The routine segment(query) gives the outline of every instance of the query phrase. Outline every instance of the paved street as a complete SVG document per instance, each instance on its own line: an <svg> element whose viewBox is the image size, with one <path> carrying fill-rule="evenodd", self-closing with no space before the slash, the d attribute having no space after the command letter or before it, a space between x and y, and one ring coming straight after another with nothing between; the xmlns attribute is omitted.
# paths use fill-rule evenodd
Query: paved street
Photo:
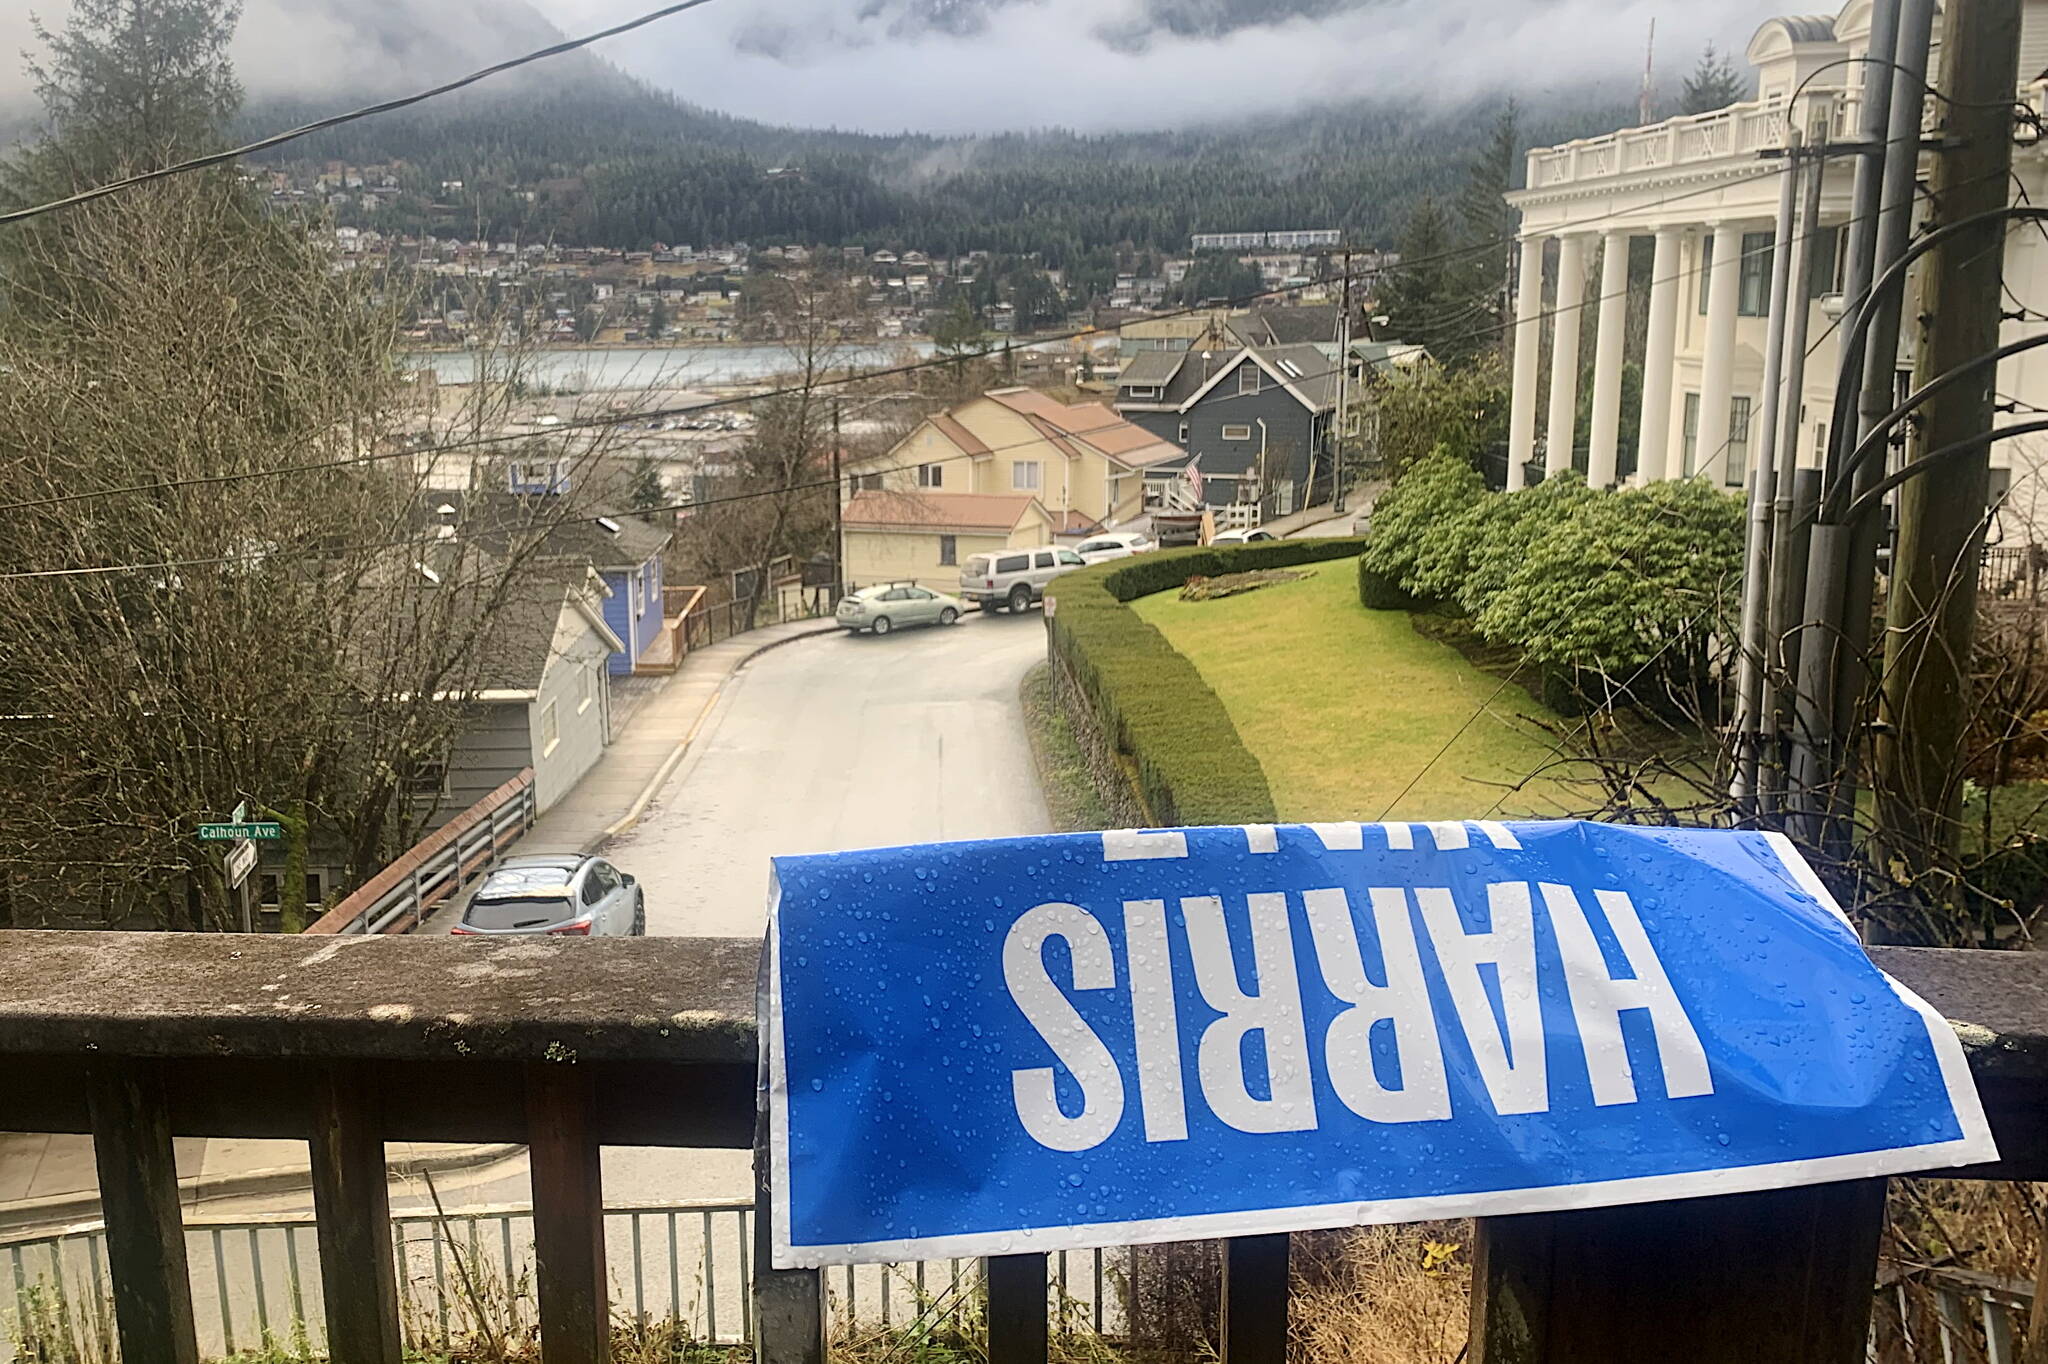
<svg viewBox="0 0 2048 1364"><path fill-rule="evenodd" d="M1023 676L1046 654L1042 614L1035 610L1021 616L968 614L954 628L908 631L881 639L841 635L789 643L753 661L729 681L687 757L636 828L613 842L607 853L647 886L650 934L758 936L764 929L769 858L777 854L1045 832L1050 829L1017 702ZM604 1153L604 1194L613 1206L680 1199L751 1199L750 1152L608 1149ZM447 1174L435 1182L448 1207L528 1202L525 1160L521 1154L490 1168ZM217 1201L207 1210L220 1215L252 1215L304 1208L304 1194L277 1194ZM416 1210L430 1203L421 1181L400 1179L394 1186L394 1206Z"/></svg>
<svg viewBox="0 0 2048 1364"><path fill-rule="evenodd" d="M690 754L639 826L611 844L610 856L647 886L651 934L756 937L764 927L769 860L773 855L1043 832L1050 828L1021 721L1017 695L1024 674L1045 655L1045 633L1039 611L1020 616L970 614L954 627L908 631L882 638L845 635L790 644L758 659L731 681Z"/></svg>

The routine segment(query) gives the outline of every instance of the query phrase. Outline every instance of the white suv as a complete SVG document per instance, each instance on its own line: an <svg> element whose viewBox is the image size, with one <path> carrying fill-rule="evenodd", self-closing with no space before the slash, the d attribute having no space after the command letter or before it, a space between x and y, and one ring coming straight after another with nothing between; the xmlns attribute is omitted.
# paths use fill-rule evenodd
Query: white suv
<svg viewBox="0 0 2048 1364"><path fill-rule="evenodd" d="M961 565L959 596L987 613L1007 608L1020 612L1043 599L1045 588L1057 576L1086 566L1085 561L1074 550L1062 547L1042 547L1033 549L1007 550L971 556Z"/></svg>

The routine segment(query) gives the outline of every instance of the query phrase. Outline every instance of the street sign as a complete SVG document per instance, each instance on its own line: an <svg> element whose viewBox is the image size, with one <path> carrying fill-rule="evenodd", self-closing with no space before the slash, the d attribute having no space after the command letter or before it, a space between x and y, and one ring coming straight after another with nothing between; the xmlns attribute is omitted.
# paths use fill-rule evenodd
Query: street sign
<svg viewBox="0 0 2048 1364"><path fill-rule="evenodd" d="M773 1262L778 1268L994 1255L1657 1201L1914 1172L1995 1160L1991 1136L1954 1028L1875 967L1825 886L1784 838L1743 831L1480 821L1272 826L1083 834L776 859L761 1035L769 1092Z"/></svg>
<svg viewBox="0 0 2048 1364"><path fill-rule="evenodd" d="M259 842L282 842L286 836L281 823L265 821L230 823L204 823L198 826L198 836L201 841L214 842L254 841Z"/></svg>
<svg viewBox="0 0 2048 1364"><path fill-rule="evenodd" d="M254 842L243 841L235 844L226 856L224 868L228 887L232 889L241 886L258 862L258 849Z"/></svg>

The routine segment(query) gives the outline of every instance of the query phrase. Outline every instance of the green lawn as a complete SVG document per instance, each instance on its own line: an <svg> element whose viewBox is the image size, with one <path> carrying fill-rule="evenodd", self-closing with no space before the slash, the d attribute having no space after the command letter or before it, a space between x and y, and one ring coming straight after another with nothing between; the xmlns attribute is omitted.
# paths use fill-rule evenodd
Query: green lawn
<svg viewBox="0 0 2048 1364"><path fill-rule="evenodd" d="M1367 611L1357 601L1355 559L1304 566L1314 577L1220 600L1187 603L1170 591L1132 603L1202 674L1232 718L1245 744L1264 766L1281 817L1296 820L1477 818L1486 813L1504 790L1546 762L1554 739L1535 723L1557 721L1519 685L1509 684L1433 766L1430 759L1501 685L1448 646L1419 637L1404 612ZM1553 815L1558 808L1541 784L1533 784L1502 802L1505 816ZM1393 810L1387 808L1426 764L1428 770Z"/></svg>

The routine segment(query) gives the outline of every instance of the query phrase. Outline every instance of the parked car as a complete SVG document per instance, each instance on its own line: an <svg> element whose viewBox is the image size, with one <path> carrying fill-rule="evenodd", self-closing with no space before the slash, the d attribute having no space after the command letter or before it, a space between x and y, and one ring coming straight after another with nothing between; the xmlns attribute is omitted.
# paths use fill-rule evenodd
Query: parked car
<svg viewBox="0 0 2048 1364"><path fill-rule="evenodd" d="M576 854L510 857L490 873L472 896L452 934L464 936L551 935L560 936L639 936L645 933L645 898L637 880L600 858Z"/></svg>
<svg viewBox="0 0 2048 1364"><path fill-rule="evenodd" d="M1087 565L1078 553L1061 546L973 555L961 567L959 596L989 613L1006 608L1020 612L1043 598L1046 586L1059 575Z"/></svg>
<svg viewBox="0 0 2048 1364"><path fill-rule="evenodd" d="M926 625L951 626L963 609L958 599L912 584L870 586L848 595L839 602L835 617L840 626L854 632L870 631L876 635L885 635L898 628Z"/></svg>
<svg viewBox="0 0 2048 1364"><path fill-rule="evenodd" d="M1210 543L1214 545L1238 545L1257 542L1273 541L1279 538L1270 532L1262 529L1225 530L1214 536Z"/></svg>
<svg viewBox="0 0 2048 1364"><path fill-rule="evenodd" d="M1158 547L1149 537L1141 533L1116 532L1097 536L1083 541L1074 548L1085 563L1092 565L1152 551Z"/></svg>

